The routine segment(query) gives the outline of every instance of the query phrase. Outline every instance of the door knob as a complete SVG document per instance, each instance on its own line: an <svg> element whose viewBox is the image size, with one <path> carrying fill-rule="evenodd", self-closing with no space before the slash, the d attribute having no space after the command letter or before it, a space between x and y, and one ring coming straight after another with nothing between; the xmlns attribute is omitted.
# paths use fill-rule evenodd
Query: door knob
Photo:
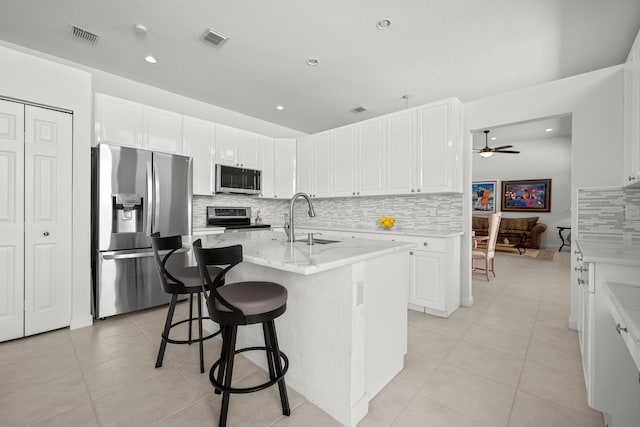
<svg viewBox="0 0 640 427"><path fill-rule="evenodd" d="M42 234L45 236L49 236L49 232L46 231Z"/></svg>

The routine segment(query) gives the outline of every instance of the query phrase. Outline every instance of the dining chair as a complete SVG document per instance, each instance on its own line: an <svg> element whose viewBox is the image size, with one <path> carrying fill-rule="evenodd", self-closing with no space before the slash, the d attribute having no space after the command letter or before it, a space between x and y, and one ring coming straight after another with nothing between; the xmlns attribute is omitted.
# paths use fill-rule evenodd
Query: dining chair
<svg viewBox="0 0 640 427"><path fill-rule="evenodd" d="M489 221L489 232L486 247L482 248L476 248L472 249L472 271L484 271L489 282L489 271L496 277L494 268L495 252L499 227L501 219L501 213L490 214ZM476 267L476 260L480 260L484 262L484 268L480 267Z"/></svg>

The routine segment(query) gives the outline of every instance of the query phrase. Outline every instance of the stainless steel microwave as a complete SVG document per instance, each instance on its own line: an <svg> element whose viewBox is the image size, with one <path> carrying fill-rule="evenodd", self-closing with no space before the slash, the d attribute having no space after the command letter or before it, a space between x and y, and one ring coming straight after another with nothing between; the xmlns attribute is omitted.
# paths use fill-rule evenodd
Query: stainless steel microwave
<svg viewBox="0 0 640 427"><path fill-rule="evenodd" d="M261 194L261 171L244 168L228 166L220 164L215 164L216 180L216 192L228 193L251 194Z"/></svg>

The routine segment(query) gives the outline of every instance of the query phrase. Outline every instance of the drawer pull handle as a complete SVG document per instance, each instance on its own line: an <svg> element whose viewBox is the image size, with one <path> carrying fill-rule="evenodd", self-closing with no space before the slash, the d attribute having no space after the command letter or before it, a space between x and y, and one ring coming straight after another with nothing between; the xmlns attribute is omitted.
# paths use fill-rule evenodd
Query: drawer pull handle
<svg viewBox="0 0 640 427"><path fill-rule="evenodd" d="M424 242L423 244L424 246L428 246L428 242Z"/></svg>
<svg viewBox="0 0 640 427"><path fill-rule="evenodd" d="M414 255L414 252L412 251L409 252L410 255Z"/></svg>
<svg viewBox="0 0 640 427"><path fill-rule="evenodd" d="M616 325L616 330L620 335L622 330L624 332L626 333L627 332L627 328L625 327L621 327L619 323L617 324Z"/></svg>
<svg viewBox="0 0 640 427"><path fill-rule="evenodd" d="M581 267L576 267L573 269L577 272L583 272L587 270L585 269L584 268L580 266Z"/></svg>
<svg viewBox="0 0 640 427"><path fill-rule="evenodd" d="M581 285L585 284L585 280L578 278L580 279L577 279L578 284Z"/></svg>

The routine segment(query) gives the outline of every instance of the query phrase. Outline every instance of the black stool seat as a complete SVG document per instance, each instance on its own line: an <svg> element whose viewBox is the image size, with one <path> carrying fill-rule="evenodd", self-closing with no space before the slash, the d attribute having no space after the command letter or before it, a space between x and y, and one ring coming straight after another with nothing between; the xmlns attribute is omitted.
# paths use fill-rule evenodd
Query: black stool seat
<svg viewBox="0 0 640 427"><path fill-rule="evenodd" d="M165 292L172 295L162 335L162 340L158 354L155 367L158 368L162 366L167 343L178 344L191 344L196 342L199 344L200 372L204 374L203 342L221 333L221 329L203 337L202 318L202 305L201 296L203 292L208 290L208 286L203 287L199 267L173 266L169 270L167 264L170 258L177 250L182 248L182 236L174 236L160 237L159 233L155 233L150 236L156 262L156 266L161 279L161 283ZM189 318L173 323L173 318L178 296L189 294ZM170 337L170 332L173 328L189 322L188 339L175 339ZM192 324L194 320L198 320L198 338L192 338ZM222 269L215 267L207 268L207 274L215 276L221 273ZM198 309L197 318L193 314L193 298L196 294ZM160 251L164 251L162 258ZM204 319L211 319L209 316Z"/></svg>
<svg viewBox="0 0 640 427"><path fill-rule="evenodd" d="M245 281L247 282L236 282L218 288L218 293L229 303L240 310L246 316L258 315L268 313L276 310L286 305L287 297L287 289L280 285L272 282ZM216 310L231 312L232 311L216 300Z"/></svg>
<svg viewBox="0 0 640 427"><path fill-rule="evenodd" d="M242 262L242 246L238 245L224 248L202 248L200 239L194 242L193 247L201 274L203 288L208 285L208 293L204 291L209 312L212 319L220 324L222 328L223 343L220 357L212 366L209 373L210 381L214 388L216 394L222 393L219 427L226 427L230 393L248 393L262 390L278 383L283 415L290 416L290 409L284 377L288 369L289 363L287 356L279 350L274 320L286 311L287 289L280 284L262 281L246 281L227 284L223 284L224 276L231 268ZM265 351L269 373L269 381L255 386L242 388L231 387L235 354L255 350ZM251 347L236 349L237 326L262 323L265 346L261 347ZM213 280L208 272L210 267L224 267Z"/></svg>

